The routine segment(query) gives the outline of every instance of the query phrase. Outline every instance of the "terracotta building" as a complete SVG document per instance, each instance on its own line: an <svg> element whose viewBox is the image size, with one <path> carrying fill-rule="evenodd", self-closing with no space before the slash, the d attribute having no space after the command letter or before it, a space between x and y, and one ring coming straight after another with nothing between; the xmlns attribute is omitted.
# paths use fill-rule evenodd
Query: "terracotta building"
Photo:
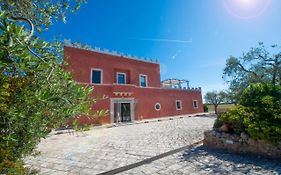
<svg viewBox="0 0 281 175"><path fill-rule="evenodd" d="M108 109L108 115L102 118L100 122L104 123L123 122L130 122L138 120L185 114L191 114L203 112L201 88L189 88L188 81L184 81L175 79L171 79L160 82L160 65L156 62L123 55L115 52L103 51L97 48L93 49L87 49L75 46L66 42L64 49L64 54L67 59L75 81L89 85L94 86L94 95L99 97L106 96L104 100L101 97L93 107L93 110ZM90 123L97 122L86 117L80 120L84 123Z"/></svg>

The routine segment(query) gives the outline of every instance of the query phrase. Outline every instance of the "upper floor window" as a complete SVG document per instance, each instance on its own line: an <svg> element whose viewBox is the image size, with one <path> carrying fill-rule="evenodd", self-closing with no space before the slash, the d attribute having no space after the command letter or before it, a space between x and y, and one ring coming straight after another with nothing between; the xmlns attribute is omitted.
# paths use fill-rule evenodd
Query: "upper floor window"
<svg viewBox="0 0 281 175"><path fill-rule="evenodd" d="M194 108L198 108L198 101L197 100L193 100L193 106Z"/></svg>
<svg viewBox="0 0 281 175"><path fill-rule="evenodd" d="M139 85L142 87L147 87L148 86L147 83L147 75L140 75L139 78Z"/></svg>
<svg viewBox="0 0 281 175"><path fill-rule="evenodd" d="M91 72L91 83L97 84L101 84L102 82L102 70L100 69L92 69Z"/></svg>
<svg viewBox="0 0 281 175"><path fill-rule="evenodd" d="M123 73L118 72L117 75L117 84L126 84L126 75L127 74Z"/></svg>
<svg viewBox="0 0 281 175"><path fill-rule="evenodd" d="M182 101L180 100L176 100L176 109L178 110L182 110Z"/></svg>

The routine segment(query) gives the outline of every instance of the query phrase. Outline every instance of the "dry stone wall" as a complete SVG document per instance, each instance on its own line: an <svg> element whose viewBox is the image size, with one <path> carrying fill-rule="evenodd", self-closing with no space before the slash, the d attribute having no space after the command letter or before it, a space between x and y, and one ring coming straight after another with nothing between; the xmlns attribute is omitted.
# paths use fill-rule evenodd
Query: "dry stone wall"
<svg viewBox="0 0 281 175"><path fill-rule="evenodd" d="M208 147L217 149L221 149L233 152L245 154L251 154L263 156L271 158L274 158L281 159L281 141L278 145L274 146L269 142L265 140L256 140L249 138L247 134L243 133L239 136L240 135L229 134L227 133L210 130L204 132L204 145Z"/></svg>

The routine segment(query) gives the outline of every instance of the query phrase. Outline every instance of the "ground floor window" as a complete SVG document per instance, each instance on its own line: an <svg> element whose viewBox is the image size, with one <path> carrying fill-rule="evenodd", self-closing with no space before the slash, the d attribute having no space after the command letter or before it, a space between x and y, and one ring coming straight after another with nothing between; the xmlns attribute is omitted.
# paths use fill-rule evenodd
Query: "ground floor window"
<svg viewBox="0 0 281 175"><path fill-rule="evenodd" d="M194 108L198 108L198 101L197 100L193 100L193 106Z"/></svg>
<svg viewBox="0 0 281 175"><path fill-rule="evenodd" d="M181 100L176 100L176 108L177 110L181 110L182 108L182 104Z"/></svg>
<svg viewBox="0 0 281 175"><path fill-rule="evenodd" d="M161 104L160 103L156 103L155 106L155 110L157 111L161 110Z"/></svg>

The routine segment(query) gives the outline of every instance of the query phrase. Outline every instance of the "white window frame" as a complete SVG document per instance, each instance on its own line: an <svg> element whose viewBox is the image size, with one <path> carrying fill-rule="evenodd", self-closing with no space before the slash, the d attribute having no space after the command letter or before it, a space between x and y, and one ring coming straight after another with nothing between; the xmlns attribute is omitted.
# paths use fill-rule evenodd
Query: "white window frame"
<svg viewBox="0 0 281 175"><path fill-rule="evenodd" d="M154 108L156 111L160 111L162 107L160 103L158 101L156 104L155 102ZM156 107L158 104L160 107L158 110Z"/></svg>
<svg viewBox="0 0 281 175"><path fill-rule="evenodd" d="M124 75L125 83L123 84L127 84L127 78L126 73L122 72L117 72L116 75L116 82L117 84L121 84L122 86L122 84L118 82L118 74L123 74Z"/></svg>
<svg viewBox="0 0 281 175"><path fill-rule="evenodd" d="M103 69L95 68L91 68L90 77L90 84L103 84ZM101 82L99 83L93 83L92 81L92 77L93 71L100 71L101 73Z"/></svg>
<svg viewBox="0 0 281 175"><path fill-rule="evenodd" d="M176 100L176 110L182 110L182 101L180 100ZM180 103L180 107L179 109L177 105L178 101Z"/></svg>
<svg viewBox="0 0 281 175"><path fill-rule="evenodd" d="M197 109L198 107L198 100L193 100L193 108ZM194 102L196 102L197 106L194 105Z"/></svg>
<svg viewBox="0 0 281 175"><path fill-rule="evenodd" d="M148 87L148 76L144 74L139 74L139 86L143 88ZM141 86L141 77L144 76L146 81L146 86Z"/></svg>

